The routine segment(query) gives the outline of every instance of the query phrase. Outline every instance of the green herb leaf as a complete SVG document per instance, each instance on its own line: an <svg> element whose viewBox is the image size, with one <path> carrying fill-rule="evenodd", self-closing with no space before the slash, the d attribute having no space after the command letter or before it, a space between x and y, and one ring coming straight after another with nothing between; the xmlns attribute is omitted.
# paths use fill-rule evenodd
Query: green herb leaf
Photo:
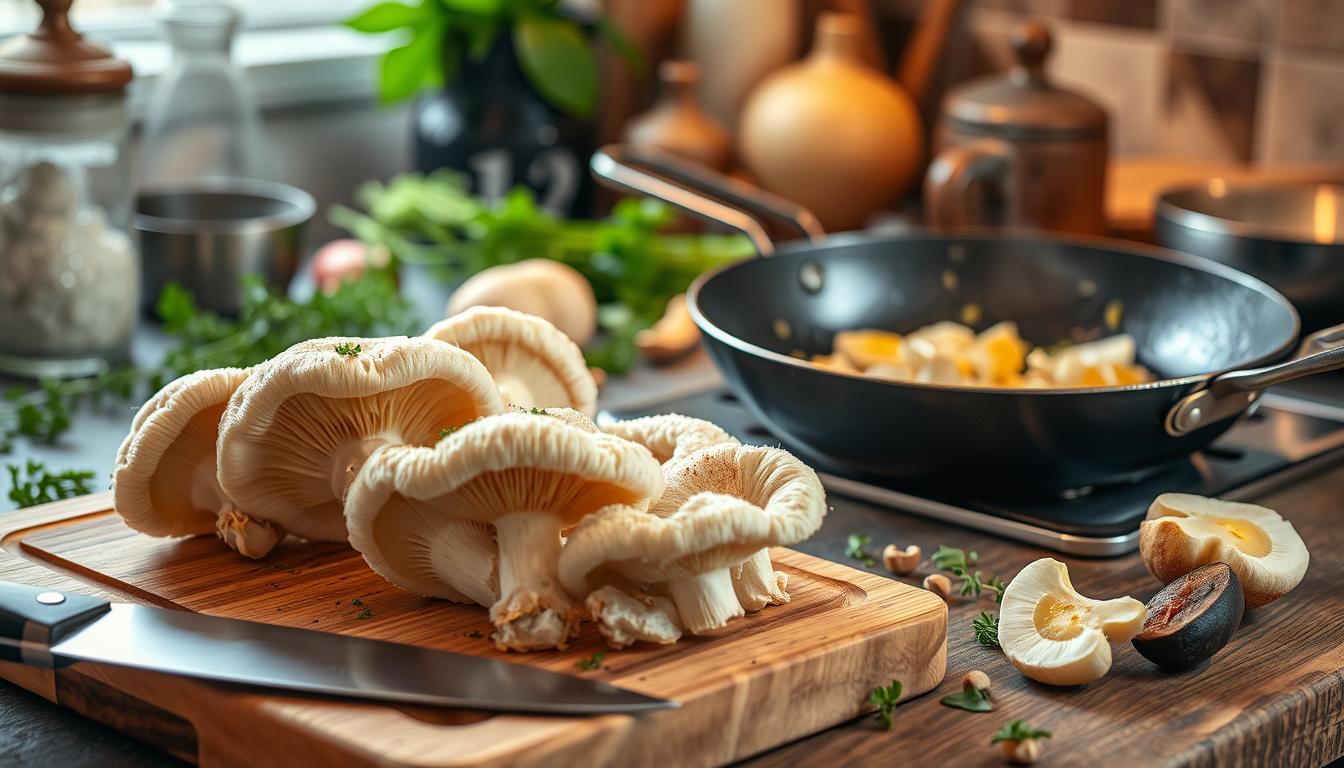
<svg viewBox="0 0 1344 768"><path fill-rule="evenodd" d="M342 343L335 346L335 350L339 355L349 357L356 356L362 352L362 345L350 343Z"/></svg>
<svg viewBox="0 0 1344 768"><path fill-rule="evenodd" d="M981 646L989 648L999 648L998 631L998 615L982 611L972 622L975 639Z"/></svg>
<svg viewBox="0 0 1344 768"><path fill-rule="evenodd" d="M424 6L410 6L395 2L382 2L371 7L344 22L345 26L364 33L379 33L414 26L424 21L426 17L426 10Z"/></svg>
<svg viewBox="0 0 1344 768"><path fill-rule="evenodd" d="M564 112L580 117L589 117L596 108L599 76L596 58L577 26L571 22L549 15L531 15L517 20L514 29L514 41L519 63L529 82L541 97Z"/></svg>
<svg viewBox="0 0 1344 768"><path fill-rule="evenodd" d="M463 636L469 638L480 638L484 635L478 630L472 630L467 632L463 633Z"/></svg>
<svg viewBox="0 0 1344 768"><path fill-rule="evenodd" d="M546 411L538 407L533 407L529 408L528 413L535 415L547 415Z"/></svg>
<svg viewBox="0 0 1344 768"><path fill-rule="evenodd" d="M597 28L599 32L615 52L621 56L634 74L641 76L647 72L648 63L642 52L634 43L616 24L606 17L602 17L597 22Z"/></svg>
<svg viewBox="0 0 1344 768"><path fill-rule="evenodd" d="M940 570L952 570L956 568L966 569L969 565L973 565L978 559L978 555L974 550L968 554L961 549L941 545L931 558L933 565Z"/></svg>
<svg viewBox="0 0 1344 768"><path fill-rule="evenodd" d="M7 497L20 508L24 508L86 494L92 491L91 484L95 475L92 470L48 470L44 463L28 460L22 465L7 464L6 468L10 476L11 488Z"/></svg>
<svg viewBox="0 0 1344 768"><path fill-rule="evenodd" d="M870 693L869 700L877 709L876 717L883 730L890 731L894 726L893 712L900 698L903 688L902 684L894 679L889 686L878 686Z"/></svg>
<svg viewBox="0 0 1344 768"><path fill-rule="evenodd" d="M446 8L450 10L489 16L501 14L505 7L505 0L438 0Z"/></svg>
<svg viewBox="0 0 1344 768"><path fill-rule="evenodd" d="M433 78L441 65L441 52L443 40L442 27L436 23L415 27L412 38L408 43L390 50L381 58L379 70L379 99L384 104L391 104L405 99L413 95Z"/></svg>
<svg viewBox="0 0 1344 768"><path fill-rule="evenodd" d="M1043 730L1034 730L1023 720L1014 720L1001 728L991 739L991 745L1003 741L1021 741L1031 739L1038 739L1051 738L1051 733Z"/></svg>
<svg viewBox="0 0 1344 768"><path fill-rule="evenodd" d="M1008 584L996 576L992 576L989 581L985 583L985 586L994 592L996 603L1002 603L1004 592Z"/></svg>
<svg viewBox="0 0 1344 768"><path fill-rule="evenodd" d="M351 605L360 606L364 605L362 599L359 598L355 598L350 601Z"/></svg>
<svg viewBox="0 0 1344 768"><path fill-rule="evenodd" d="M590 657L582 658L576 662L576 666L582 670L589 671L600 668L602 661L605 656L605 652L594 652Z"/></svg>
<svg viewBox="0 0 1344 768"><path fill-rule="evenodd" d="M943 697L940 701L943 705L972 712L988 712L993 710L989 692L975 689L969 689L956 692Z"/></svg>
<svg viewBox="0 0 1344 768"><path fill-rule="evenodd" d="M374 614L371 608L366 607L354 618L361 620L372 618Z"/></svg>
<svg viewBox="0 0 1344 768"><path fill-rule="evenodd" d="M847 539L846 556L861 562L868 566L875 566L875 560L866 550L871 542L871 536L867 535L854 534L850 534Z"/></svg>

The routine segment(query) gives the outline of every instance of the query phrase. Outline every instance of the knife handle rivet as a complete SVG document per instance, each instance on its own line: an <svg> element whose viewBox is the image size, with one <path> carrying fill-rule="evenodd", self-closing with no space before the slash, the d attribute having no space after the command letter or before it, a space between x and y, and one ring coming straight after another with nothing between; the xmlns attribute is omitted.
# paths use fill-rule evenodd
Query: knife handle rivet
<svg viewBox="0 0 1344 768"><path fill-rule="evenodd" d="M38 603L45 605L58 605L66 601L66 596L61 593L53 591L39 593L35 598Z"/></svg>

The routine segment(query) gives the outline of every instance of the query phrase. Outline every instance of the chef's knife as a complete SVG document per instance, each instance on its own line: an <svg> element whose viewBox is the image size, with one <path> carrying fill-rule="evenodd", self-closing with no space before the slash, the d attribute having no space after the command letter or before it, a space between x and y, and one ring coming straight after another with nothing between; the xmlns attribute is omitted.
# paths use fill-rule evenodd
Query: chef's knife
<svg viewBox="0 0 1344 768"><path fill-rule="evenodd" d="M0 659L47 667L61 667L80 660L282 690L420 705L435 705L493 711L569 715L632 713L677 706L676 702L651 697L602 683L526 666L409 645L123 603L113 603L87 595L60 592L0 581Z"/></svg>

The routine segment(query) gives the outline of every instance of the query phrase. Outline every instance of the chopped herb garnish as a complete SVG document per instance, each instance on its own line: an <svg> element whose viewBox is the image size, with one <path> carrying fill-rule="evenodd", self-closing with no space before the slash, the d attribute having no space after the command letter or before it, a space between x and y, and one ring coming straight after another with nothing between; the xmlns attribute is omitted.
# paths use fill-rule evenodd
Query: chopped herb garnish
<svg viewBox="0 0 1344 768"><path fill-rule="evenodd" d="M994 592L996 603L1002 603L1004 592L1008 584L996 576L992 576L989 581L985 583L985 586Z"/></svg>
<svg viewBox="0 0 1344 768"><path fill-rule="evenodd" d="M602 661L605 656L605 652L594 652L590 657L582 658L576 662L576 666L582 670L588 671L600 668Z"/></svg>
<svg viewBox="0 0 1344 768"><path fill-rule="evenodd" d="M299 574L300 570L296 567L280 563L274 563L268 562L263 564L272 570L281 571L291 574Z"/></svg>
<svg viewBox="0 0 1344 768"><path fill-rule="evenodd" d="M355 618L360 620L372 618L374 614L371 608L365 607Z"/></svg>
<svg viewBox="0 0 1344 768"><path fill-rule="evenodd" d="M871 567L876 562L872 556L867 552L867 548L871 542L871 536L858 534L849 534L845 554L849 557Z"/></svg>
<svg viewBox="0 0 1344 768"><path fill-rule="evenodd" d="M890 731L894 726L893 711L900 698L903 686L899 681L893 680L889 686L878 686L870 693L869 702L877 707L876 717L883 730Z"/></svg>
<svg viewBox="0 0 1344 768"><path fill-rule="evenodd" d="M993 710L989 691L972 688L956 692L943 697L940 702L946 706L973 712L988 712Z"/></svg>
<svg viewBox="0 0 1344 768"><path fill-rule="evenodd" d="M335 350L339 355L349 357L356 356L362 352L362 344L343 343L335 346Z"/></svg>
<svg viewBox="0 0 1344 768"><path fill-rule="evenodd" d="M484 635L478 630L474 630L463 633L463 637L474 638L480 638Z"/></svg>
<svg viewBox="0 0 1344 768"><path fill-rule="evenodd" d="M85 494L92 492L91 482L96 474L91 470L68 470L58 471L48 470L42 462L28 460L22 465L5 465L10 477L11 487L8 496L20 509Z"/></svg>
<svg viewBox="0 0 1344 768"><path fill-rule="evenodd" d="M1003 593L1008 584L993 574L986 579L982 571L978 570L971 572L970 567L978 562L978 553L973 550L968 553L960 549L941 545L931 558L935 568L949 572L961 579L960 595L978 598L986 588L994 593L996 602L1001 602Z"/></svg>
<svg viewBox="0 0 1344 768"><path fill-rule="evenodd" d="M355 606L363 606L363 601L359 598L355 598L350 601L350 603Z"/></svg>
<svg viewBox="0 0 1344 768"><path fill-rule="evenodd" d="M1003 741L1023 741L1027 740L1051 738L1051 733L1043 730L1032 730L1024 720L1014 720L994 734L991 740L991 745Z"/></svg>
<svg viewBox="0 0 1344 768"><path fill-rule="evenodd" d="M535 415L547 415L545 411L538 407L531 407L528 412L529 413Z"/></svg>
<svg viewBox="0 0 1344 768"><path fill-rule="evenodd" d="M998 615L982 611L972 622L975 638L979 645L989 648L1000 648L998 637Z"/></svg>

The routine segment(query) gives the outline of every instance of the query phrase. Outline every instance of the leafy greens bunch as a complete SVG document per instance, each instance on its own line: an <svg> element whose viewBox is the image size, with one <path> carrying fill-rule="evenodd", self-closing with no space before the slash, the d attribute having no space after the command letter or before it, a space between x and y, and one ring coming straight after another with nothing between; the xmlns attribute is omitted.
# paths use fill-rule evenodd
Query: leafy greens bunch
<svg viewBox="0 0 1344 768"><path fill-rule="evenodd" d="M409 36L407 42L388 51L381 60L378 77L380 99L386 104L404 100L423 88L440 87L454 80L464 60L480 62L489 54L500 35L509 35L518 65L537 94L554 107L577 117L589 117L596 108L599 89L598 61L580 25L560 14L560 0L422 0L417 4L379 2L345 22L351 28L364 33L404 32ZM606 18L598 18L595 26L613 48L640 70L645 65L634 47Z"/></svg>
<svg viewBox="0 0 1344 768"><path fill-rule="evenodd" d="M399 262L429 267L444 281L452 284L488 267L544 256L575 268L591 283L600 306L599 321L606 338L585 351L590 364L617 373L634 364L633 334L660 319L670 298L684 291L695 277L707 270L752 254L748 240L738 235L663 234L675 217L669 206L648 199L626 199L617 204L610 216L602 220L569 220L554 217L541 209L530 191L520 187L494 205L468 194L466 178L452 171L442 170L427 175L401 174L385 184L370 181L357 193L367 215L338 205L331 210L331 220L367 243L385 246Z"/></svg>

